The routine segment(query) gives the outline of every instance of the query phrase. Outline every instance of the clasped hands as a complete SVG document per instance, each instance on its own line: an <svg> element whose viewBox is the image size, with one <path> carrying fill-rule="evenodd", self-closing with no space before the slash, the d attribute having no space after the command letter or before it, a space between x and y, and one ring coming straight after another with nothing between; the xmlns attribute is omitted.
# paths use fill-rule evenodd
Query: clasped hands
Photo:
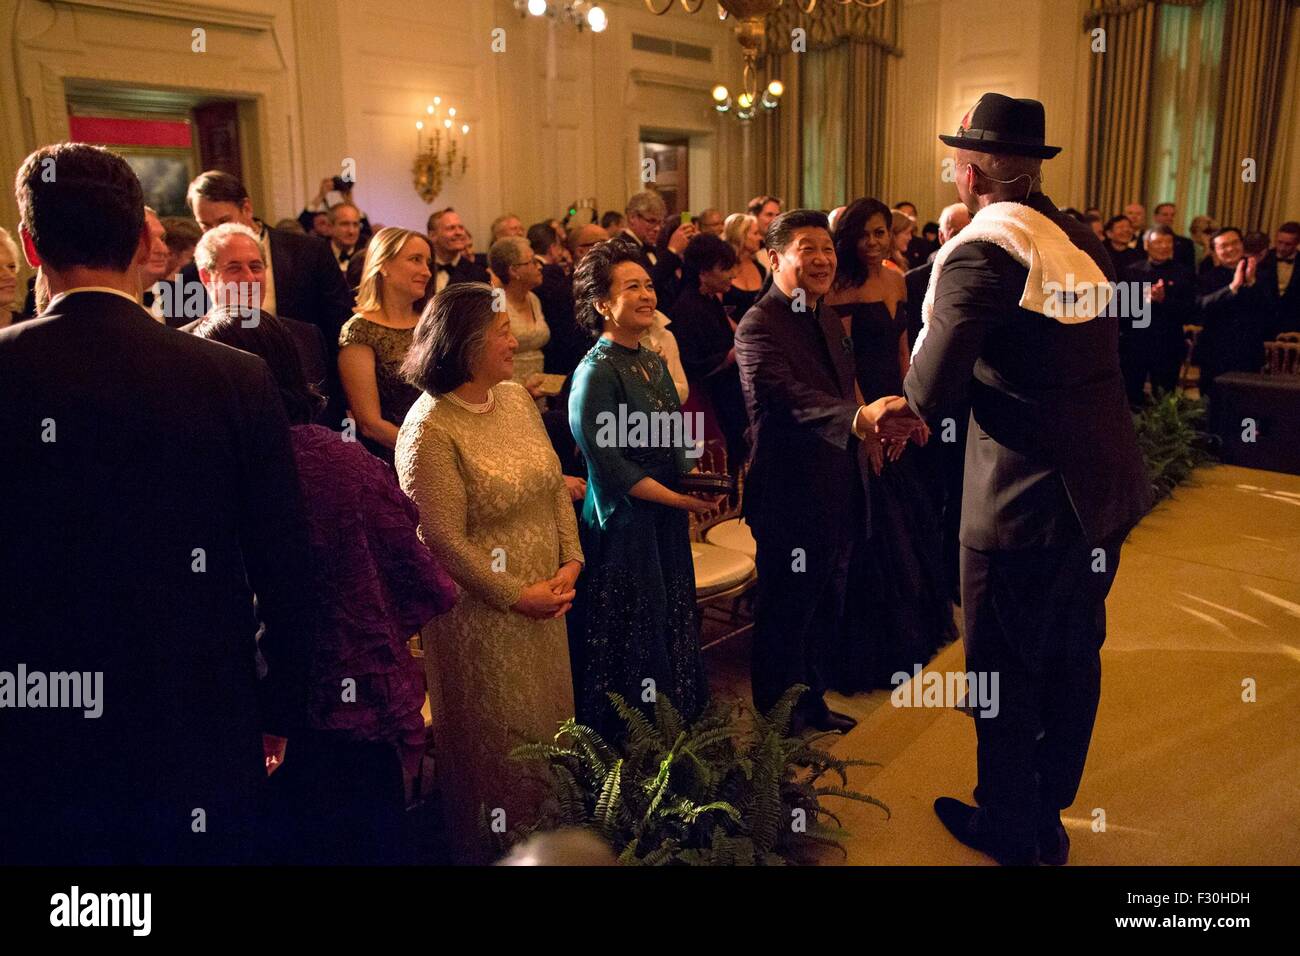
<svg viewBox="0 0 1300 956"><path fill-rule="evenodd" d="M512 607L516 612L535 619L549 619L562 617L571 607L576 594L575 584L583 566L577 561L571 561L561 565L554 577L534 582L523 589L519 598Z"/></svg>
<svg viewBox="0 0 1300 956"><path fill-rule="evenodd" d="M930 430L923 420L913 412L905 398L898 396L885 396L860 407L854 429L865 441L874 473L880 474L885 458L891 461L897 461L910 440L921 446L928 441Z"/></svg>

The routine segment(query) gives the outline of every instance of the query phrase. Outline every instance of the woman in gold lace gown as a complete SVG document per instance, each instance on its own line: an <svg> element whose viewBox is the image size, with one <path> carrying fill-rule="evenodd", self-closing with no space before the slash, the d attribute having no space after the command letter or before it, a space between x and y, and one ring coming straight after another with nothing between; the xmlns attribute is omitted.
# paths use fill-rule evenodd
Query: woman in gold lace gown
<svg viewBox="0 0 1300 956"><path fill-rule="evenodd" d="M425 388L400 429L395 455L399 481L420 510L420 535L463 591L459 604L423 631L426 673L433 710L436 766L450 840L457 862L487 863L494 853L492 834L531 821L543 794L507 756L520 742L551 739L560 722L574 713L565 621L583 559L571 500L541 418L527 390L510 380L516 343L506 313L492 312L492 290L483 284L455 284L440 292L419 322L405 368L410 378Z"/></svg>

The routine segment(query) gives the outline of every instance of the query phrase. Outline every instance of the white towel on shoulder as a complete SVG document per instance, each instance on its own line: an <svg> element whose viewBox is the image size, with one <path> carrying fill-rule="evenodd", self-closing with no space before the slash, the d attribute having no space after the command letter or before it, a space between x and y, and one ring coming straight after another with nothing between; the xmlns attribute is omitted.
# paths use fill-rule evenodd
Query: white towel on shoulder
<svg viewBox="0 0 1300 956"><path fill-rule="evenodd" d="M1019 303L1020 307L1067 324L1086 322L1105 312L1114 292L1105 275L1090 256L1073 244L1065 232L1048 217L1024 204L998 201L979 210L968 225L941 247L935 259L922 305L922 328L914 346L913 355L918 352L925 337L933 312L936 286L946 258L961 244L974 241L993 242L1029 270Z"/></svg>

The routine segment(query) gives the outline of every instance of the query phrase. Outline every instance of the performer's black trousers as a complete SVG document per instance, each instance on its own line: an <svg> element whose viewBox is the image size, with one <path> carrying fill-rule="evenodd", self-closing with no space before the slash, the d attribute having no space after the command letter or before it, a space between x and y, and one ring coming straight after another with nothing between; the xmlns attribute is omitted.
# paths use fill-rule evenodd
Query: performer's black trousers
<svg viewBox="0 0 1300 956"><path fill-rule="evenodd" d="M1118 566L1122 534L1092 547L1082 540L1055 548L985 552L962 547L961 565L967 671L999 674L997 716L976 716L978 780L975 798L987 811L994 829L1012 843L1031 844L1038 829L1059 820L1059 811L1073 804L1082 775L1100 694L1100 649L1106 636L1105 602ZM1104 550L1104 564L1093 548Z"/></svg>
<svg viewBox="0 0 1300 956"><path fill-rule="evenodd" d="M815 528L797 527L756 530L757 595L752 648L751 682L754 705L765 714L791 685L802 683L810 687L795 710L801 716L815 718L825 713L826 663L828 644L839 625L843 614L848 571L856 535L848 533L833 537ZM855 481L851 502L843 521L847 533L863 521L866 504L860 482Z"/></svg>

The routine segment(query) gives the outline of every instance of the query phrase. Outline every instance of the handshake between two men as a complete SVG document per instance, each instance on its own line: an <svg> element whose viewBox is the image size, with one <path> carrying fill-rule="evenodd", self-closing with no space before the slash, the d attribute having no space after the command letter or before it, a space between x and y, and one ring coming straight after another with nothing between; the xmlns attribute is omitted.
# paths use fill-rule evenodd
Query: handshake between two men
<svg viewBox="0 0 1300 956"><path fill-rule="evenodd" d="M853 425L854 432L866 445L873 472L879 476L886 459L896 461L902 454L908 442L912 441L922 446L928 441L930 430L924 421L916 415L904 397L898 396L884 396L860 407Z"/></svg>

